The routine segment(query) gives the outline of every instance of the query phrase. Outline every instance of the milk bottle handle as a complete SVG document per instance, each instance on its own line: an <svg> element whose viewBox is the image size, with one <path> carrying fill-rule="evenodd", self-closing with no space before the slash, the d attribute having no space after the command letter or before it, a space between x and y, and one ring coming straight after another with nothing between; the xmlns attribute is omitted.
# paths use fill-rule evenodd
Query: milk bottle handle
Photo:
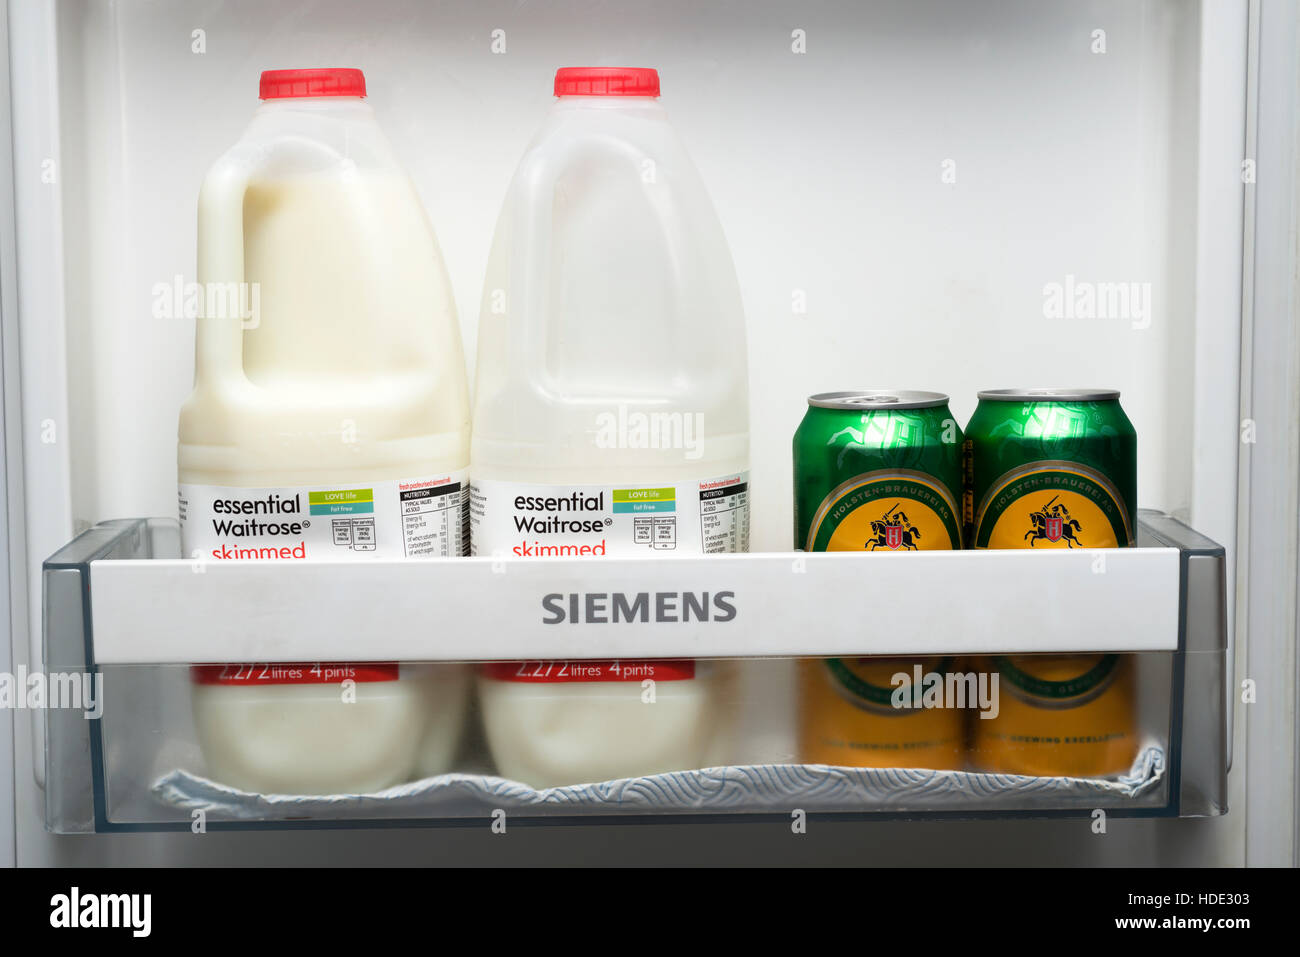
<svg viewBox="0 0 1300 957"><path fill-rule="evenodd" d="M244 227L243 216L244 197L253 178L270 165L273 155L279 152L280 159L296 157L304 169L343 168L352 161L326 144L303 136L284 135L262 145L239 145L220 158L207 174L200 192L197 255L197 274L200 296L223 304L222 315L208 316L202 307L196 320L196 385L201 386L224 380L248 384L243 368L243 334L246 328L255 328L260 322L258 291L245 285ZM210 296L209 290L224 294Z"/></svg>
<svg viewBox="0 0 1300 957"><path fill-rule="evenodd" d="M208 173L200 192L197 252L197 274L199 293L203 298L196 321L196 384L200 386L222 380L243 379L242 341L244 321L239 305L244 296L244 262L243 206L248 184L266 156L264 152L235 149L223 156ZM237 290L232 310L229 296L225 297L226 308L218 315L207 315L208 290L219 289L219 283L227 290Z"/></svg>
<svg viewBox="0 0 1300 957"><path fill-rule="evenodd" d="M517 233L510 268L510 302L506 306L512 318L509 337L510 365L515 374L532 380L532 385L541 392L553 394L560 391L546 371L545 360L551 336L551 268L554 227L555 188L561 176L573 164L592 157L609 156L625 161L634 176L650 158L630 142L614 137L595 133L578 135L559 145L535 150L524 158L515 180L512 217ZM651 204L666 236L671 234L675 225L659 204ZM534 373L541 368L544 380L538 381Z"/></svg>

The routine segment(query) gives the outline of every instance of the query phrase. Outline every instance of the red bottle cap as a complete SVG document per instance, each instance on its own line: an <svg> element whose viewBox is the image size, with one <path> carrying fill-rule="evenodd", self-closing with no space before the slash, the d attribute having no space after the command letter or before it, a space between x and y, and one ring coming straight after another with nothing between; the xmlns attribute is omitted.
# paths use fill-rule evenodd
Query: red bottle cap
<svg viewBox="0 0 1300 957"><path fill-rule="evenodd" d="M569 95L594 96L641 96L658 97L660 93L659 75L655 69L643 68L596 67L571 67L559 69L555 75L554 94L558 97Z"/></svg>
<svg viewBox="0 0 1300 957"><path fill-rule="evenodd" d="M361 70L350 68L317 68L313 69L272 70L261 72L259 98L263 100L285 98L347 96L366 97L365 79Z"/></svg>

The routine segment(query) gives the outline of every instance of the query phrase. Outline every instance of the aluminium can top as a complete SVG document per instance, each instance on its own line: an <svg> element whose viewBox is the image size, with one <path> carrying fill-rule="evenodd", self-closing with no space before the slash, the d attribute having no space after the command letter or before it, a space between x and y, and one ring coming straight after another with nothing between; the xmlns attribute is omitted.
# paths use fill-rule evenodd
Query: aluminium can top
<svg viewBox="0 0 1300 957"><path fill-rule="evenodd" d="M1119 390L1074 388L1055 389L1031 388L1016 388L1012 389L985 390L977 392L979 400L1020 402L1027 401L1062 402L1095 402L1117 400L1120 395Z"/></svg>
<svg viewBox="0 0 1300 957"><path fill-rule="evenodd" d="M808 406L836 410L917 409L944 406L949 400L949 396L943 393L912 390L863 390L820 393L808 397Z"/></svg>

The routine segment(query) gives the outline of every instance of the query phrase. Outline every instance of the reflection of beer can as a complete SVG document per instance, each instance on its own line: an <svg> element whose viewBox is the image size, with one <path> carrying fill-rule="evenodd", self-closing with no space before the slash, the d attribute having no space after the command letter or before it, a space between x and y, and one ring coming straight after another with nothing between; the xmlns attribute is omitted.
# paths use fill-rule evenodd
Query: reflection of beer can
<svg viewBox="0 0 1300 957"><path fill-rule="evenodd" d="M988 720L973 718L973 764L990 771L1047 776L1109 776L1129 771L1136 751L1134 704L1135 690L1134 658L1128 655L1016 655L981 659L974 667L995 669L999 675L998 716Z"/></svg>
<svg viewBox="0 0 1300 957"><path fill-rule="evenodd" d="M887 657L865 658L811 659L801 660L801 700L800 761L808 763L848 766L953 769L963 766L963 712L942 701L938 707L927 707L923 694L924 680L916 682L916 674L944 677L954 666L951 658L912 659Z"/></svg>
<svg viewBox="0 0 1300 957"><path fill-rule="evenodd" d="M948 409L946 395L928 392L878 390L821 394L809 398L809 408L794 438L795 548L813 551L854 551L895 552L961 548L961 432ZM964 763L962 711L947 707L925 707L901 694L891 680L899 672L911 677L918 663L924 672L949 670L947 661L888 658L808 659L801 663L801 761L850 766L956 768Z"/></svg>
<svg viewBox="0 0 1300 957"><path fill-rule="evenodd" d="M980 403L967 428L964 501L969 543L974 548L1106 548L1133 546L1136 484L1136 434L1118 402L1119 392L1099 390L999 390L979 393ZM974 660L972 667L999 672L1000 709L994 719L973 719L973 763L988 770L1035 775L1105 776L1128 771L1137 750L1134 661L1120 655L1027 655Z"/></svg>

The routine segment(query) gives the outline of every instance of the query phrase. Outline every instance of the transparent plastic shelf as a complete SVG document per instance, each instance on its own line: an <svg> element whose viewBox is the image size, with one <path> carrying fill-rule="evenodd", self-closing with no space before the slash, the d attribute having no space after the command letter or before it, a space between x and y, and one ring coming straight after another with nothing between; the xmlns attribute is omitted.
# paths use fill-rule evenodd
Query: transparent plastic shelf
<svg viewBox="0 0 1300 957"><path fill-rule="evenodd" d="M1167 515L1142 512L1137 549L1100 551L914 553L903 555L790 553L615 561L466 559L399 562L201 564L180 559L179 529L172 520L119 520L89 529L44 563L43 664L48 673L106 675L102 715L90 717L75 709L46 709L46 820L52 830L69 833L183 829L200 810L211 827L475 826L497 806L537 824L680 819L691 816L788 815L790 806L829 816L919 818L1085 814L1095 807L1130 816L1205 816L1226 812L1225 690L1231 679L1227 652L1224 549ZM246 793L212 780L191 728L189 663L304 661L472 661L643 657L731 659L760 683L731 685L721 711L749 736L728 743L724 759L665 774L534 791L497 775L472 712L455 773L412 781L375 794L304 796ZM772 738L753 722L770 717L797 657L885 655L978 655L1034 652L1130 652L1137 663L1140 752L1131 772L1118 778L1032 777L979 770L974 759L958 770L845 768L808 764L788 741L790 714Z"/></svg>

